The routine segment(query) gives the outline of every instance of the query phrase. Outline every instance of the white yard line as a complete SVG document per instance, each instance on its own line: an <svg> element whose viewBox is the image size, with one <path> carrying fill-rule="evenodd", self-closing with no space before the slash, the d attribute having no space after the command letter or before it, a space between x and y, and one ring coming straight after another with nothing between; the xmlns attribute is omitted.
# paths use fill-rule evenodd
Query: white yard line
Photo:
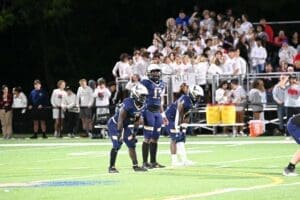
<svg viewBox="0 0 300 200"><path fill-rule="evenodd" d="M297 144L292 140L280 140L274 141L270 140L260 141L238 141L234 140L232 141L192 141L185 143L188 145L242 145L263 144ZM31 144L26 143L6 144L0 144L0 147L46 147L65 146L76 146L74 147L81 146L111 146L111 142L102 142L96 143L87 142L83 143L29 143ZM168 145L171 143L167 142L159 142L159 145ZM139 145L141 144L140 142Z"/></svg>
<svg viewBox="0 0 300 200"><path fill-rule="evenodd" d="M24 148L10 149L1 149L0 153L10 152L17 151L33 150L42 150L57 149L61 149L66 147L63 146L49 146L45 147L28 147Z"/></svg>

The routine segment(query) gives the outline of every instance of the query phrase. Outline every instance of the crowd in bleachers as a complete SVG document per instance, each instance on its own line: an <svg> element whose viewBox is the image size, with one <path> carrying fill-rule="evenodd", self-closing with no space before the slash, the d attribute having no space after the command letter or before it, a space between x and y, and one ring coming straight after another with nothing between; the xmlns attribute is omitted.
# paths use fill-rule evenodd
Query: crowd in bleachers
<svg viewBox="0 0 300 200"><path fill-rule="evenodd" d="M58 81L58 85L49 98L47 92L41 88L41 82L37 80L34 83L34 89L27 98L20 87L15 87L11 94L6 84L2 88L0 102L0 117L2 125L3 137L7 139L12 138L12 132L21 132L26 112L34 122L32 138L37 138L40 129L43 137L47 139L45 119L48 112L40 112L51 109L54 121L54 135L61 138L62 128L72 137L78 133L81 118L81 125L84 132L83 136L92 136L95 116L100 116L98 120L102 117L113 113L116 105L121 102L124 97L128 96L130 88L142 79L147 77L147 68L151 63L160 64L163 75L173 75L194 74L196 84L201 86L205 91L207 95L205 103L211 102L211 97L215 95L217 103L235 103L238 108L238 119L243 122L243 112L247 99L253 104L254 118L263 119L263 108L265 103L272 101L278 105L278 115L281 119L279 129L284 130L283 123L284 110L287 110L288 117L298 112L300 105L298 92L300 87L294 75L280 77L276 79L266 77L260 80L254 80L252 90L247 94L243 85L235 79L239 77L244 78L247 74L281 72L291 73L300 71L300 53L299 34L295 31L290 37L286 35L284 30L280 30L277 35L265 19L261 19L257 25L253 25L246 14L235 16L229 8L225 14L207 10L201 11L197 9L190 15L184 11L180 11L177 17L167 19L165 24L166 28L163 33L154 33L151 45L145 48L135 49L132 56L126 53L122 53L119 60L112 69L112 73L116 78L116 82L108 85L108 89L104 79L88 82L84 79L80 80L80 86L75 94L70 88L66 87L65 81ZM222 82L218 90L213 95L211 91L212 78L216 75L228 78L219 78Z"/></svg>

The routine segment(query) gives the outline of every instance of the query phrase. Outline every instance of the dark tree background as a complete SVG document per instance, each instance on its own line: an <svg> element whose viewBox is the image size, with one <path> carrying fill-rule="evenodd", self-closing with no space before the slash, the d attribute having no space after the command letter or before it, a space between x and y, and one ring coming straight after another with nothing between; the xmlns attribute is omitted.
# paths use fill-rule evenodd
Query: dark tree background
<svg viewBox="0 0 300 200"><path fill-rule="evenodd" d="M256 21L261 17L266 17L269 21L284 20L299 20L299 0L276 0L252 1L230 0L226 1L216 0L197 1L193 0L151 0L145 1L137 0L38 0L0 0L0 64L1 70L0 85L5 83L11 86L21 85L27 93L32 87L32 81L36 78L41 79L50 90L54 87L57 80L63 79L76 87L79 79L84 77L96 79L102 76L112 81L111 71L114 64L118 59L120 53L125 52L131 53L133 49L150 45L153 32L160 32L164 30L165 20L169 17L176 17L180 9L185 9L188 15L192 13L194 5L198 5L201 10L205 8L223 12L227 8L232 8L237 16L246 12L252 21Z"/></svg>

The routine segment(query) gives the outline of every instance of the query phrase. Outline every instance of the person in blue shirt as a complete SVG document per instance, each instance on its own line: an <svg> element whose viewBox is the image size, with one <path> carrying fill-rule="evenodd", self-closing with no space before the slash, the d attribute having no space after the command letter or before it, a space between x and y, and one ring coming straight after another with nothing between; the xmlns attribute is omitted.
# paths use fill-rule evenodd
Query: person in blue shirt
<svg viewBox="0 0 300 200"><path fill-rule="evenodd" d="M172 166L177 166L190 165L194 163L187 159L185 147L186 133L186 126L184 127L181 125L189 123L189 116L188 111L193 108L197 106L203 96L203 90L200 86L196 85L191 85L188 90L188 94L184 94L180 97L166 109L165 113L167 118L169 122L167 126L166 125L166 130L169 135L171 139L170 151L171 151ZM177 156L181 157L181 162L179 162Z"/></svg>
<svg viewBox="0 0 300 200"><path fill-rule="evenodd" d="M144 85L147 89L149 94L146 100L146 107L143 115L144 119L144 130L143 128L144 140L142 146L143 166L146 168L160 168L165 167L156 161L157 149L158 149L157 144L160 135L162 123L167 124L167 119L164 115L163 102L163 97L165 88L165 84L161 79L161 71L160 67L156 64L150 64L147 69L149 79L143 79L140 84ZM149 152L150 150L150 163L148 163L148 158Z"/></svg>
<svg viewBox="0 0 300 200"><path fill-rule="evenodd" d="M179 13L179 15L176 19L176 25L188 26L189 24L189 17L187 16L186 15L184 11L182 9Z"/></svg>
<svg viewBox="0 0 300 200"><path fill-rule="evenodd" d="M110 158L109 173L119 173L115 166L118 151L121 147L124 141L127 146L129 150L129 154L132 161L134 171L147 171L147 168L139 167L136 154L136 144L137 142L136 135L138 128L142 121L142 112L145 106L144 105L148 92L146 88L140 84L136 84L131 90L131 95L129 98L125 98L119 110L115 114L115 115L110 118L108 122L108 134L112 142L113 146L110 153ZM129 126L130 124L134 124L133 132Z"/></svg>
<svg viewBox="0 0 300 200"><path fill-rule="evenodd" d="M293 137L297 144L300 144L300 114L297 114L290 118L287 124L287 129L291 136ZM285 176L296 176L299 174L297 174L295 169L296 165L300 162L300 150L297 150L290 161L286 168L284 169L283 174Z"/></svg>
<svg viewBox="0 0 300 200"><path fill-rule="evenodd" d="M42 132L42 136L45 140L47 138L46 131L46 120L48 116L47 108L50 104L49 103L49 96L48 94L42 87L40 80L34 80L34 88L31 92L28 99L28 109L31 111L31 115L33 120L33 125L34 134L29 138L34 139L38 138L39 125L39 121L41 128Z"/></svg>

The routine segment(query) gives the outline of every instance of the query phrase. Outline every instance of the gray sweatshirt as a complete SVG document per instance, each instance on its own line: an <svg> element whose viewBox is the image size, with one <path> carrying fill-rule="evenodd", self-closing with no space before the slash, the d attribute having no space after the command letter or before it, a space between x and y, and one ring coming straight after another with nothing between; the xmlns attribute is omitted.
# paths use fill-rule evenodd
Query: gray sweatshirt
<svg viewBox="0 0 300 200"><path fill-rule="evenodd" d="M84 88L83 87L79 87L77 92L76 105L80 106L81 107L91 107L93 105L94 101L93 90L88 86Z"/></svg>
<svg viewBox="0 0 300 200"><path fill-rule="evenodd" d="M263 105L261 95L259 90L255 88L254 88L249 91L249 95L250 107L252 108L253 112L259 112L263 111Z"/></svg>
<svg viewBox="0 0 300 200"><path fill-rule="evenodd" d="M284 105L287 107L300 107L300 86L298 85L290 85L292 86L288 86L285 88Z"/></svg>
<svg viewBox="0 0 300 200"><path fill-rule="evenodd" d="M284 102L285 94L285 89L280 87L280 85L278 84L276 84L273 89L272 92L273 98L277 104L279 102Z"/></svg>
<svg viewBox="0 0 300 200"><path fill-rule="evenodd" d="M238 86L235 90L232 90L232 101L235 105L236 103L236 111L243 111L246 103L246 93L243 87L242 86Z"/></svg>

